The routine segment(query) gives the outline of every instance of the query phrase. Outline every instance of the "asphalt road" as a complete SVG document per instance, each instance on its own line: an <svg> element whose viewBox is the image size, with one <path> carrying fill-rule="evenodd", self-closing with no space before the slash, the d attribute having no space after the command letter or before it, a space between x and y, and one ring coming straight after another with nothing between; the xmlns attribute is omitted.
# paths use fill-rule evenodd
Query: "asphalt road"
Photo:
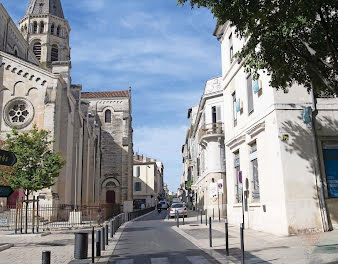
<svg viewBox="0 0 338 264"><path fill-rule="evenodd" d="M165 210L159 215L156 211L127 225L123 232L112 256L109 260L109 264L194 264L214 264L219 263L213 259L186 239L174 231L170 228L175 223L164 221L167 213Z"/></svg>

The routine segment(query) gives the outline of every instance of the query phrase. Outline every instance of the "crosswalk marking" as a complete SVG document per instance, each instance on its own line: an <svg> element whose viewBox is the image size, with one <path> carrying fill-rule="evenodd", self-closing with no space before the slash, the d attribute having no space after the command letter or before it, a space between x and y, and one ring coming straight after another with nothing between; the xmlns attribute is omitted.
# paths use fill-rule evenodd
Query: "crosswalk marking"
<svg viewBox="0 0 338 264"><path fill-rule="evenodd" d="M132 259L126 259L124 260L119 260L115 263L118 264L134 264L134 260Z"/></svg>
<svg viewBox="0 0 338 264"><path fill-rule="evenodd" d="M151 263L154 264L170 264L168 258L164 257L166 258L151 258Z"/></svg>
<svg viewBox="0 0 338 264"><path fill-rule="evenodd" d="M187 256L187 258L191 263L196 264L209 264L211 263L202 256Z"/></svg>

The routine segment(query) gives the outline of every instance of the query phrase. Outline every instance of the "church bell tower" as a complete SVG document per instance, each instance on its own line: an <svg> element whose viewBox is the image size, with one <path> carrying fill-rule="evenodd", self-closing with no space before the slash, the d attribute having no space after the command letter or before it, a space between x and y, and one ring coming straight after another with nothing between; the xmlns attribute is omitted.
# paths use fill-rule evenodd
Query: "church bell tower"
<svg viewBox="0 0 338 264"><path fill-rule="evenodd" d="M70 52L69 39L70 27L67 20L65 19L61 3L61 0L30 0L29 6L23 19L19 23L19 30L28 42L35 55L44 67L51 68L53 62L60 61L70 61Z"/></svg>

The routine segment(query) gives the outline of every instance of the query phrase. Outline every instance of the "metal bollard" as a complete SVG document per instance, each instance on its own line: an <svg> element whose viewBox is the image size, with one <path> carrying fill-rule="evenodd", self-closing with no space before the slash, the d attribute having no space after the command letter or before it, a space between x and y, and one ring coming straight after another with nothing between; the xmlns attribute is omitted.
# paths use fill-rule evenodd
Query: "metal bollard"
<svg viewBox="0 0 338 264"><path fill-rule="evenodd" d="M244 246L244 225L242 222L240 225L240 231L241 247L241 263L244 264L245 262L245 258L244 253L245 255Z"/></svg>
<svg viewBox="0 0 338 264"><path fill-rule="evenodd" d="M225 223L225 237L226 251L226 255L229 256L229 239L228 226L228 222L226 218Z"/></svg>
<svg viewBox="0 0 338 264"><path fill-rule="evenodd" d="M95 239L94 235L95 237L95 231L93 226L92 229L92 255L91 253L92 258L90 259L92 259L92 263L95 263Z"/></svg>
<svg viewBox="0 0 338 264"><path fill-rule="evenodd" d="M101 242L100 240L101 246L101 251L104 251L105 249L105 229L103 226L101 229Z"/></svg>
<svg viewBox="0 0 338 264"><path fill-rule="evenodd" d="M212 228L211 221L211 217L209 217L209 244L211 248L212 246Z"/></svg>
<svg viewBox="0 0 338 264"><path fill-rule="evenodd" d="M207 212L207 210L205 210L205 221L206 227L208 225Z"/></svg>
<svg viewBox="0 0 338 264"><path fill-rule="evenodd" d="M220 209L218 209L219 222L221 222L221 220Z"/></svg>
<svg viewBox="0 0 338 264"><path fill-rule="evenodd" d="M214 207L213 210L213 221L214 219L214 215L215 217L214 212Z"/></svg>
<svg viewBox="0 0 338 264"><path fill-rule="evenodd" d="M110 236L112 239L114 234L113 233L113 220L110 220Z"/></svg>
<svg viewBox="0 0 338 264"><path fill-rule="evenodd" d="M99 257L101 256L101 232L102 231L98 230L96 232L96 256Z"/></svg>
<svg viewBox="0 0 338 264"><path fill-rule="evenodd" d="M78 260L81 259L87 259L88 257L88 233L86 232L77 232L79 233L75 233L75 237L74 252L74 258Z"/></svg>
<svg viewBox="0 0 338 264"><path fill-rule="evenodd" d="M106 230L106 235L105 240L107 246L109 243L108 238L109 240L109 235L108 237L109 231L108 225L107 223L105 228Z"/></svg>
<svg viewBox="0 0 338 264"><path fill-rule="evenodd" d="M185 225L185 214L183 210L183 225Z"/></svg>
<svg viewBox="0 0 338 264"><path fill-rule="evenodd" d="M50 264L51 262L51 251L43 251L42 254L42 264Z"/></svg>
<svg viewBox="0 0 338 264"><path fill-rule="evenodd" d="M175 212L177 216L176 219L177 217L177 227L179 227L179 216L178 211Z"/></svg>

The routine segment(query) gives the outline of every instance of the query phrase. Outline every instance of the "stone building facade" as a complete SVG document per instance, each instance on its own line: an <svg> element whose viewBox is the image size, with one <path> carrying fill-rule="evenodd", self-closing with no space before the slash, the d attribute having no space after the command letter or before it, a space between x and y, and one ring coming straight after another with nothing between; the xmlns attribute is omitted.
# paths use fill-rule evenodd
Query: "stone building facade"
<svg viewBox="0 0 338 264"><path fill-rule="evenodd" d="M140 209L142 203L147 207L155 206L159 200L165 199L164 184L163 180L164 168L163 163L152 158L148 158L142 155L137 155L134 156L133 182L134 186L133 194L134 192L134 208Z"/></svg>
<svg viewBox="0 0 338 264"><path fill-rule="evenodd" d="M60 153L66 160L66 164L52 188L43 190L36 194L40 196L42 204L69 204L77 206L102 203L119 204L126 210L132 210L132 172L133 154L132 145L131 90L102 92L82 92L82 85L72 84L70 72L71 68L69 39L70 27L64 16L60 0L31 0L27 12L17 28L4 7L0 4L0 127L0 134L2 138L15 127L22 131L30 130L34 124L40 129L48 130L55 139L54 150Z"/></svg>

